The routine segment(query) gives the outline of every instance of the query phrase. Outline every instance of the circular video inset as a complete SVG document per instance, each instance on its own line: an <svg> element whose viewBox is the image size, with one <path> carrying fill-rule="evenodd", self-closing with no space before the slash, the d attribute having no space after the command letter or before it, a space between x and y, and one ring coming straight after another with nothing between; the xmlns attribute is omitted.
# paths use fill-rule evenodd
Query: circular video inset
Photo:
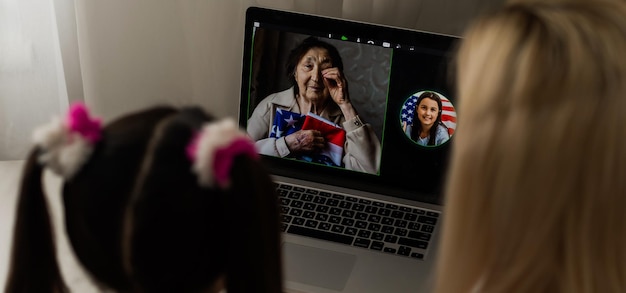
<svg viewBox="0 0 626 293"><path fill-rule="evenodd" d="M416 93L407 98L403 104L400 113L400 122L405 135L413 142L420 146L435 147L446 143L453 136L456 126L456 111L449 99L442 94L435 91L425 90Z"/></svg>

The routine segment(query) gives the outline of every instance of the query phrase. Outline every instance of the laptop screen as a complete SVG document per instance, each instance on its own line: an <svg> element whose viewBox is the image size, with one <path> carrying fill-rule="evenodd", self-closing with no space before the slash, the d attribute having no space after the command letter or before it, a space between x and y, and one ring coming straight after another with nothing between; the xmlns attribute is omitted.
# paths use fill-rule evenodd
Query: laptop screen
<svg viewBox="0 0 626 293"><path fill-rule="evenodd" d="M265 164L273 174L431 203L439 203L451 145L456 127L456 114L452 74L450 64L456 37L338 19L252 7L246 13L242 86L239 121L256 142Z"/></svg>

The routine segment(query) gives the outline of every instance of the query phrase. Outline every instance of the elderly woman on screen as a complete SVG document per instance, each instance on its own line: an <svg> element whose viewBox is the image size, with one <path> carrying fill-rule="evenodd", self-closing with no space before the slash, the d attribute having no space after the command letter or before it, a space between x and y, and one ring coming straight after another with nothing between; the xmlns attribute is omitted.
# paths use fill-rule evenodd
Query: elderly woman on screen
<svg viewBox="0 0 626 293"><path fill-rule="evenodd" d="M256 146L262 154L280 157L297 157L303 154L320 152L326 148L328 139L323 132L317 129L301 129L282 136L273 135L273 122L278 112L287 111L297 114L311 114L320 119L335 124L345 131L345 140L342 146L343 150L338 165L347 169L373 173L377 172L380 158L380 143L370 125L362 121L350 100L347 81L343 73L343 62L336 47L310 36L292 50L287 60L287 72L293 86L287 90L269 95L258 104L248 122L247 132L256 142Z"/></svg>

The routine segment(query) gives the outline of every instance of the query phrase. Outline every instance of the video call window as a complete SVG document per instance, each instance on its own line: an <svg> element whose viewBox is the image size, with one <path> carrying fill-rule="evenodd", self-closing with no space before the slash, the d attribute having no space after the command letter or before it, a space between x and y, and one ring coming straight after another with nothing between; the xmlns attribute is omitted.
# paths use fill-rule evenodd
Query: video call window
<svg viewBox="0 0 626 293"><path fill-rule="evenodd" d="M379 174L382 140L388 93L392 53L392 49L364 44L258 28L254 35L250 82L250 104L248 130L263 154L288 158L339 168L375 174ZM345 83L341 88L347 88L346 93L351 105L351 110L359 114L357 119L349 119L328 90L324 90L323 71L335 68L340 77L326 79L330 83ZM307 130L317 130L325 145L296 151L287 138L290 134L296 140L309 138L298 134ZM309 102L313 105L310 112L303 112ZM317 51L319 44L328 47ZM280 150L286 145L286 150Z"/></svg>

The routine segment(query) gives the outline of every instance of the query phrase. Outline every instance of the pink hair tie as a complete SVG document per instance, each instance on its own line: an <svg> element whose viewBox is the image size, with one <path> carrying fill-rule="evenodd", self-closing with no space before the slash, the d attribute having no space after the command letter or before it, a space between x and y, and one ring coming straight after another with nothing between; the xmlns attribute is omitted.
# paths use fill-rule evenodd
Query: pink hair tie
<svg viewBox="0 0 626 293"><path fill-rule="evenodd" d="M91 117L85 105L79 102L71 105L64 121L56 118L51 122L36 129L33 135L33 139L36 145L40 146L41 152L38 157L38 161L66 179L71 179L84 163L91 157L95 144L101 140L101 120L98 118Z"/></svg>
<svg viewBox="0 0 626 293"><path fill-rule="evenodd" d="M254 159L258 159L258 154L253 142L236 124L233 119L225 119L220 121L206 124L199 133L196 134L190 143L187 148L187 155L193 162L192 170L198 175L199 185L207 187L213 187L215 182L220 188L227 189L230 185L230 173L235 156L244 155Z"/></svg>

